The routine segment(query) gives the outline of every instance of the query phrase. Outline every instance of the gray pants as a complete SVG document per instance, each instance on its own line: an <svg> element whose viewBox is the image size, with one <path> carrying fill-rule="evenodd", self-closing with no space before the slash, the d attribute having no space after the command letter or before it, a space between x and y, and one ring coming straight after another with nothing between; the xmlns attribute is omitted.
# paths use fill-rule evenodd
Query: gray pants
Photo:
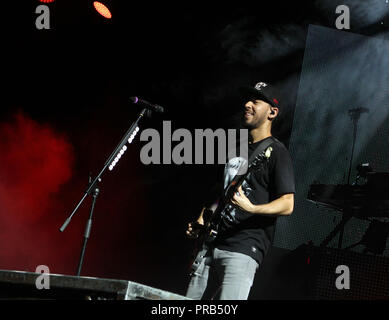
<svg viewBox="0 0 389 320"><path fill-rule="evenodd" d="M239 253L222 250L215 248L209 249L205 249L199 252L193 267L193 271L187 291L186 297L197 300L209 300L213 299L228 300L247 300L254 278L257 269L259 265L254 259L247 255Z"/></svg>

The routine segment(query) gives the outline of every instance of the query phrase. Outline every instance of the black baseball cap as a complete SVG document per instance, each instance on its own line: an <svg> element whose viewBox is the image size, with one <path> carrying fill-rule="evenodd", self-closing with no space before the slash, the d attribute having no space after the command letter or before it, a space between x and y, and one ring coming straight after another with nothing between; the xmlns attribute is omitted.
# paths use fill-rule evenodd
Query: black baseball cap
<svg viewBox="0 0 389 320"><path fill-rule="evenodd" d="M258 82L252 87L245 86L240 88L240 92L246 96L248 96L258 98L265 101L274 107L279 108L280 108L280 103L281 95L279 91L272 85L268 83L262 82Z"/></svg>

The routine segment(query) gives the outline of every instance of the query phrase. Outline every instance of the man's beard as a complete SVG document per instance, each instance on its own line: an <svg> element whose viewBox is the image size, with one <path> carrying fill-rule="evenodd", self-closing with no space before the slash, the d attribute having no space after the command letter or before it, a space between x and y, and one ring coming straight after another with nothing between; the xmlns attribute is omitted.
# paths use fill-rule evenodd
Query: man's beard
<svg viewBox="0 0 389 320"><path fill-rule="evenodd" d="M250 130L256 128L252 125L254 124L248 123L246 123L243 119L242 124L242 126L245 130L246 129Z"/></svg>
<svg viewBox="0 0 389 320"><path fill-rule="evenodd" d="M243 115L242 120L242 124L243 128L248 129L248 130L255 129L259 127L264 123L266 119L257 119L256 121L248 123L247 124Z"/></svg>

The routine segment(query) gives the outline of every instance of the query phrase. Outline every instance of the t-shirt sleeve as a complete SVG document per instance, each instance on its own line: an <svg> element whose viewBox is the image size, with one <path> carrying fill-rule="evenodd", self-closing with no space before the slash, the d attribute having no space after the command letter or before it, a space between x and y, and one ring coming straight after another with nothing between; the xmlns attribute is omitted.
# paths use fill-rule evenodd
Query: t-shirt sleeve
<svg viewBox="0 0 389 320"><path fill-rule="evenodd" d="M272 166L270 174L271 196L274 199L279 197L284 194L295 193L295 182L293 166L292 160L288 150L283 146L278 146L272 156L273 157Z"/></svg>

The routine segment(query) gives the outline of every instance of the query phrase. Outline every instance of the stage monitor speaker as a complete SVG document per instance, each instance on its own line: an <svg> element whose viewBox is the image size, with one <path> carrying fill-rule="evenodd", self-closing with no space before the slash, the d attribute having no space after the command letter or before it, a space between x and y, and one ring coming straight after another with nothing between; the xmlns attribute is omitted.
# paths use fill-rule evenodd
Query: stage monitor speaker
<svg viewBox="0 0 389 320"><path fill-rule="evenodd" d="M329 300L385 300L389 299L389 258L382 256L369 254L365 254L343 249L313 247L311 251L311 259L315 274L314 295L315 299L320 300L324 299ZM337 278L343 275L343 272L336 273L337 266L346 266L349 271L349 288L338 289L336 284Z"/></svg>
<svg viewBox="0 0 389 320"><path fill-rule="evenodd" d="M272 247L257 272L249 298L255 300L389 300L389 258L377 255L365 254L343 249L325 248L304 244L293 250ZM343 272L337 273L337 266L348 266L350 289L338 289L336 284L338 277L343 276Z"/></svg>

